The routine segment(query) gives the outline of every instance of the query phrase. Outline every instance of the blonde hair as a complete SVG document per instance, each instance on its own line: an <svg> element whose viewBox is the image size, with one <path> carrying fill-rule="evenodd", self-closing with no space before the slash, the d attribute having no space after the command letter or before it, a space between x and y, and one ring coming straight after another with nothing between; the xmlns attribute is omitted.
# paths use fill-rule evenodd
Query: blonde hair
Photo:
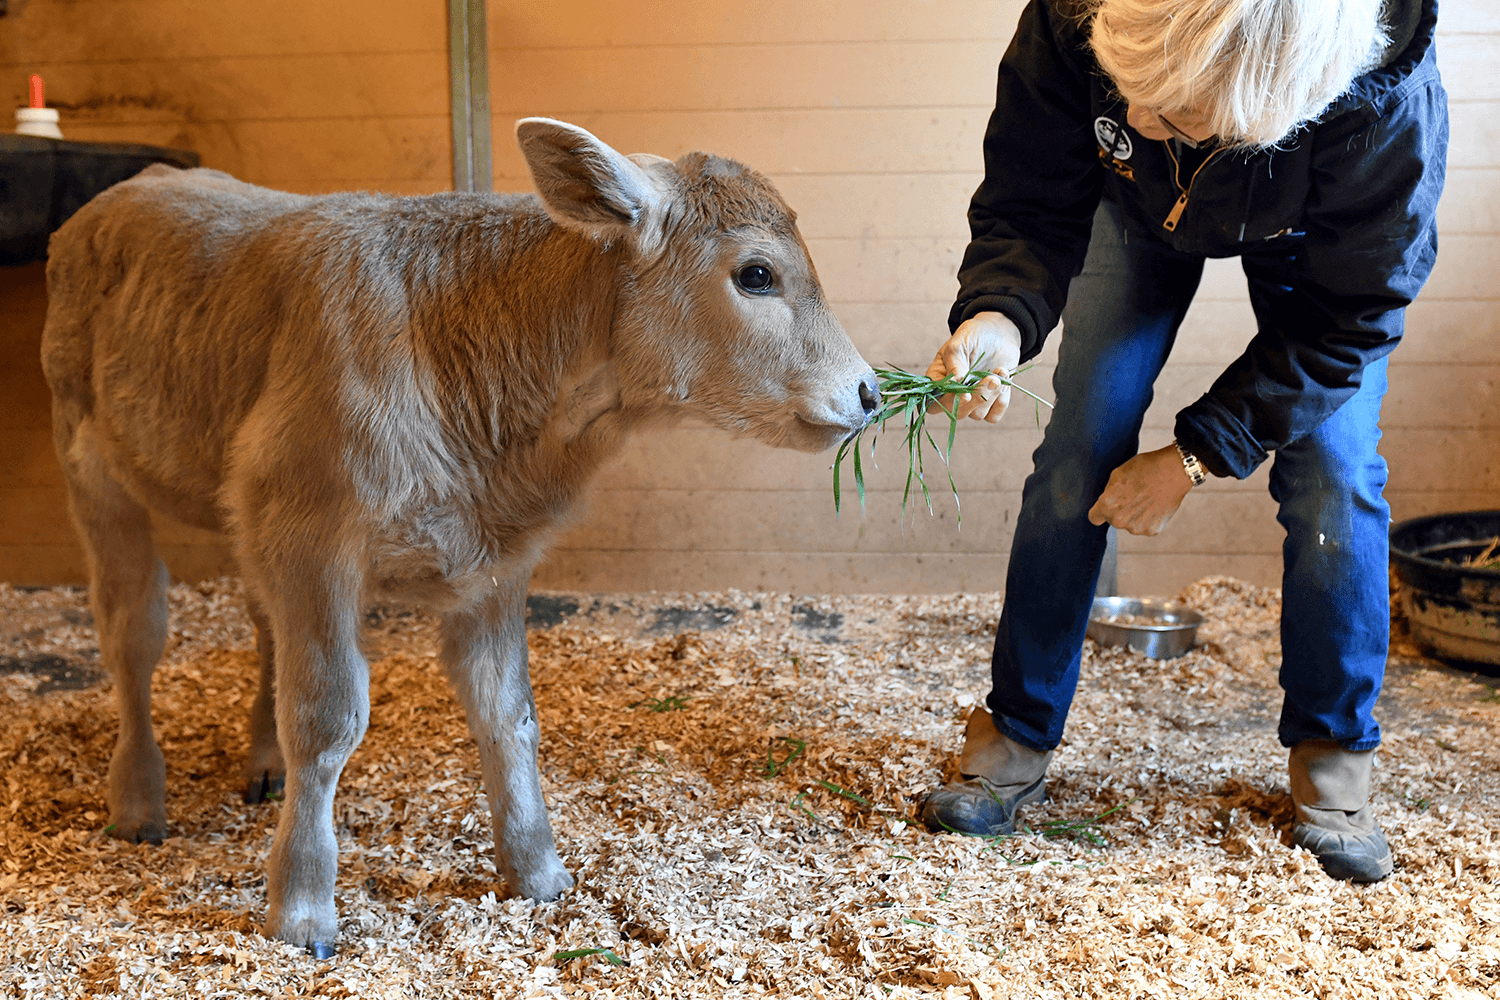
<svg viewBox="0 0 1500 1000"><path fill-rule="evenodd" d="M1252 149L1273 146L1326 109L1362 73L1378 64L1388 39L1381 17L1384 0L1093 0L1090 41L1098 62L1125 100L1169 117L1175 112L1202 118L1226 144Z"/></svg>

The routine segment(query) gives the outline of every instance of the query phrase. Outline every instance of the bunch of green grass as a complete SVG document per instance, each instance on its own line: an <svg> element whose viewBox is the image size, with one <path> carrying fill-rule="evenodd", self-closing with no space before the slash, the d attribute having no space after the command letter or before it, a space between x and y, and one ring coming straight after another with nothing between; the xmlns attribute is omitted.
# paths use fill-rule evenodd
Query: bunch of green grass
<svg viewBox="0 0 1500 1000"><path fill-rule="evenodd" d="M1064 838L1076 841L1097 849L1107 847L1108 842L1098 828L1102 820L1138 801L1140 796L1136 795L1095 816L1080 821L1053 821L1042 824L1040 831L1045 838L1052 839Z"/></svg>
<svg viewBox="0 0 1500 1000"><path fill-rule="evenodd" d="M866 432L870 433L870 460L874 464L874 449L879 435L890 421L895 421L902 427L902 442L908 457L907 475L902 501L903 517L916 485L929 512L933 513L931 495L925 474L924 451L929 445L942 460L961 523L961 505L949 462L958 424L956 397L972 390L985 378L993 374L1005 385L1032 398L1037 406L1037 420L1040 425L1040 405L1053 405L1015 382L1009 376L976 367L963 377L949 375L937 379L896 368L875 368L880 387L881 405L867 425L844 440L837 452L833 466L833 488L836 513L841 512L841 475L843 459L852 454L854 478L862 511L865 505L865 485L860 444ZM945 449L940 446L927 426L928 409L935 405L949 420ZM955 401L952 409L940 402L945 395ZM1021 374L1028 366L1012 374Z"/></svg>

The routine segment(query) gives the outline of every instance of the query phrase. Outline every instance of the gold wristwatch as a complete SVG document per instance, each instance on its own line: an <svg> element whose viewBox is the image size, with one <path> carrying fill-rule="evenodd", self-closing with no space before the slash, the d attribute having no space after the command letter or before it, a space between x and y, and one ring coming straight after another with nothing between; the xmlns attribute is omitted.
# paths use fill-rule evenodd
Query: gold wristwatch
<svg viewBox="0 0 1500 1000"><path fill-rule="evenodd" d="M1201 486L1207 480L1207 471L1199 460L1192 454L1184 449L1179 442L1174 439L1173 444L1181 458L1185 470L1192 482L1193 487Z"/></svg>

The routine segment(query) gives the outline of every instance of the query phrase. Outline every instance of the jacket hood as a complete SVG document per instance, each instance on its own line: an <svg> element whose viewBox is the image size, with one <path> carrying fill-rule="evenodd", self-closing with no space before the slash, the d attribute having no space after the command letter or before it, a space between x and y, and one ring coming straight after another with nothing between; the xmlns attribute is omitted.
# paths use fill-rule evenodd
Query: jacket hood
<svg viewBox="0 0 1500 1000"><path fill-rule="evenodd" d="M1400 92L1432 49L1437 19L1437 0L1389 0L1383 14L1391 38L1380 64L1355 79L1346 93L1334 102L1322 117L1331 117L1363 103L1379 105Z"/></svg>

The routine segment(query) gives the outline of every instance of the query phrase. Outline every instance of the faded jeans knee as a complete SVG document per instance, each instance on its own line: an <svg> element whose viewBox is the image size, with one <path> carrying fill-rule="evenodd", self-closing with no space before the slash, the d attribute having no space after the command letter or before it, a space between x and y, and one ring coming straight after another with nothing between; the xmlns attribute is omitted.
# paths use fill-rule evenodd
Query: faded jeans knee
<svg viewBox="0 0 1500 1000"><path fill-rule="evenodd" d="M1279 737L1287 747L1309 738L1333 739L1352 751L1378 746L1380 730L1371 713L1383 679L1389 636L1388 560L1389 508L1383 496L1387 475L1386 463L1378 452L1380 403L1386 389L1386 360L1368 366L1360 391L1312 434L1278 451L1272 471L1270 491L1279 504L1278 520L1286 530L1284 545L1281 682L1286 694Z"/></svg>

